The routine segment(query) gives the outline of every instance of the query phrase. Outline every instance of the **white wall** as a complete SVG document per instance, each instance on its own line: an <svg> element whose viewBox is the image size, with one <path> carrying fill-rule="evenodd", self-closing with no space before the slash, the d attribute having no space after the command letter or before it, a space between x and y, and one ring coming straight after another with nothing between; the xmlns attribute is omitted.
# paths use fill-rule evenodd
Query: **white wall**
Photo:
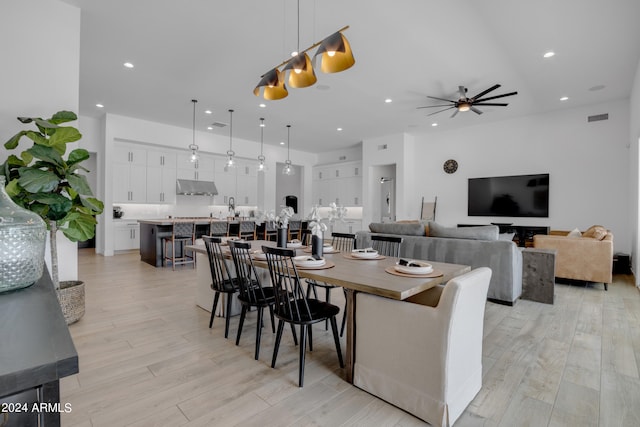
<svg viewBox="0 0 640 427"><path fill-rule="evenodd" d="M318 155L317 164L331 164L341 162L348 162L353 161L362 160L362 142L354 146L341 150L319 153Z"/></svg>
<svg viewBox="0 0 640 427"><path fill-rule="evenodd" d="M411 204L418 204L421 196L430 201L437 195L437 220L448 225L464 223L512 222L517 225L544 225L556 229L572 229L577 227L583 230L594 224L602 224L613 231L615 250L629 253L631 248L629 185L630 179L629 160L630 152L628 139L629 119L628 100L620 100L607 103L531 116L451 131L436 131L416 136L414 159L415 177L418 187ZM467 192L468 178L537 173L550 173L550 218L500 218L467 216ZM459 168L455 174L446 174L441 166L448 159L458 160ZM587 115L609 113L609 120L587 123Z"/></svg>
<svg viewBox="0 0 640 427"><path fill-rule="evenodd" d="M639 168L640 156L640 151L639 147L640 139L640 61L639 63L636 72L629 103L630 117L630 122L629 143L630 147L629 166L629 178L630 186L628 195L629 201L630 222L629 225L629 234L632 240L632 251L631 249L633 271L635 272L636 280L636 285L640 287L640 262L639 258L640 252L640 237L638 228L638 224L640 220L640 190L639 186L640 178Z"/></svg>
<svg viewBox="0 0 640 427"><path fill-rule="evenodd" d="M16 120L16 116L48 117L60 110L69 110L78 113L79 84L80 32L80 9L56 0L22 0L0 2L0 41L2 48L2 65L0 69L0 92L2 99L0 106L0 125L2 144L25 126ZM68 241L59 233L58 243L59 275L60 280L77 280L77 245ZM0 162L4 162L8 154L2 145L0 149ZM19 150L26 148L32 143L24 141Z"/></svg>

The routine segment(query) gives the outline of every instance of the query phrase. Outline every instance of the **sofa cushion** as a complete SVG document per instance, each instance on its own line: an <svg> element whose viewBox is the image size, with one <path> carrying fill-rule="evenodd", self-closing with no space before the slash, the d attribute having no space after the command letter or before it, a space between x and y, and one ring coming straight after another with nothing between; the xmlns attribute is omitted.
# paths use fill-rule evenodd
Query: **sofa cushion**
<svg viewBox="0 0 640 427"><path fill-rule="evenodd" d="M404 235L421 236L425 236L425 226L418 222L414 223L373 223L369 224L370 231L375 233Z"/></svg>
<svg viewBox="0 0 640 427"><path fill-rule="evenodd" d="M430 220L429 225L429 236L434 237L480 240L498 240L499 236L499 227L494 225L465 227L446 227Z"/></svg>
<svg viewBox="0 0 640 427"><path fill-rule="evenodd" d="M605 227L598 225L593 225L582 234L583 237L589 237L594 238L597 240L602 240L606 237L608 232L607 231Z"/></svg>
<svg viewBox="0 0 640 427"><path fill-rule="evenodd" d="M578 228L576 228L572 230L567 234L567 237L572 238L577 238L582 237L582 233L580 232Z"/></svg>

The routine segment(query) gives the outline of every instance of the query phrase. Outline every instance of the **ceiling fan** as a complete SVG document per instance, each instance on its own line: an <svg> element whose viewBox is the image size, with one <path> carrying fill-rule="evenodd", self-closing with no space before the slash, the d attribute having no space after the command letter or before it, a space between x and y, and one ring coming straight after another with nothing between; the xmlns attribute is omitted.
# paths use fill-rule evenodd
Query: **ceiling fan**
<svg viewBox="0 0 640 427"><path fill-rule="evenodd" d="M478 106L507 106L507 103L495 103L485 102L504 97L516 95L518 92L512 92L500 95L483 98L482 97L502 86L497 84L485 90L470 98L466 97L467 89L463 86L459 86L458 89L460 97L456 100L452 100L430 96L426 97L433 99L447 102L449 104L442 104L418 107L418 109L424 108L447 107L426 116L430 116L454 108L456 109L451 116L451 118L455 117L458 112L463 112L471 110L477 114L482 114L482 111L475 107Z"/></svg>

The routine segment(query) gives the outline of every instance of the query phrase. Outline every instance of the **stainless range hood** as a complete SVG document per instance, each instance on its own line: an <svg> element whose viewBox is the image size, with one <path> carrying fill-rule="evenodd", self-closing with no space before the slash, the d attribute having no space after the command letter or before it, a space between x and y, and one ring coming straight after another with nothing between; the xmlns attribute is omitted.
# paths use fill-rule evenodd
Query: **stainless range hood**
<svg viewBox="0 0 640 427"><path fill-rule="evenodd" d="M201 181L182 179L177 179L176 184L176 195L189 195L212 196L219 194L214 182L210 181Z"/></svg>

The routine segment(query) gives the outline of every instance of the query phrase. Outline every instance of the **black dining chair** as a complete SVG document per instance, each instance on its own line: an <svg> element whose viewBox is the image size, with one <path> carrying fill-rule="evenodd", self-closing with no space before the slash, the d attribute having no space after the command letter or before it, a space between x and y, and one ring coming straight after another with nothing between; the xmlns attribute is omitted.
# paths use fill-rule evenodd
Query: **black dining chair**
<svg viewBox="0 0 640 427"><path fill-rule="evenodd" d="M350 253L355 247L356 238L355 234L334 232L332 235L332 247L336 250L342 252ZM307 279L307 294L314 293L315 298L318 298L317 288L325 288L325 299L329 304L331 301L331 290L337 287L337 286L322 282L318 282L312 279ZM345 308L343 314L343 318L342 325L345 325L346 315L346 298L345 300ZM326 321L325 323L325 330L329 328ZM343 334L344 326L341 327L341 335ZM346 297L346 290L345 292L345 299Z"/></svg>
<svg viewBox="0 0 640 427"><path fill-rule="evenodd" d="M396 258L400 256L400 250L403 239L402 237L393 236L377 235L371 235L371 244L373 249L377 250L380 255L392 257L396 257Z"/></svg>
<svg viewBox="0 0 640 427"><path fill-rule="evenodd" d="M272 284L276 288L275 295L276 299L275 310L275 316L279 319L271 367L275 368L280 343L285 323L300 326L300 334L299 345L300 349L299 368L299 387L303 387L307 334L309 339L309 350L312 351L312 325L328 319L331 325L340 367L344 367L337 327L336 318L340 311L339 307L317 299L308 298L301 284L297 269L293 261L296 250L263 246L262 249L266 255Z"/></svg>
<svg viewBox="0 0 640 427"><path fill-rule="evenodd" d="M239 292L238 299L242 305L242 307L236 339L236 345L239 345L244 322L247 311L252 308L256 308L257 314L257 323L255 347L255 359L258 360L260 347L262 326L263 326L263 312L265 307L269 309L271 320L272 329L275 334L275 324L273 307L275 303L274 287L263 287L261 283L260 278L255 269L250 252L251 244L247 242L230 241L229 245L236 273L236 277L239 287Z"/></svg>
<svg viewBox="0 0 640 427"><path fill-rule="evenodd" d="M229 269L220 245L222 239L218 237L202 236L204 241L209 261L212 280L212 288L215 292L209 325L209 328L212 328L220 294L226 294L225 325L225 338L228 338L229 327L233 295L239 291L238 281L237 278L231 276Z"/></svg>

